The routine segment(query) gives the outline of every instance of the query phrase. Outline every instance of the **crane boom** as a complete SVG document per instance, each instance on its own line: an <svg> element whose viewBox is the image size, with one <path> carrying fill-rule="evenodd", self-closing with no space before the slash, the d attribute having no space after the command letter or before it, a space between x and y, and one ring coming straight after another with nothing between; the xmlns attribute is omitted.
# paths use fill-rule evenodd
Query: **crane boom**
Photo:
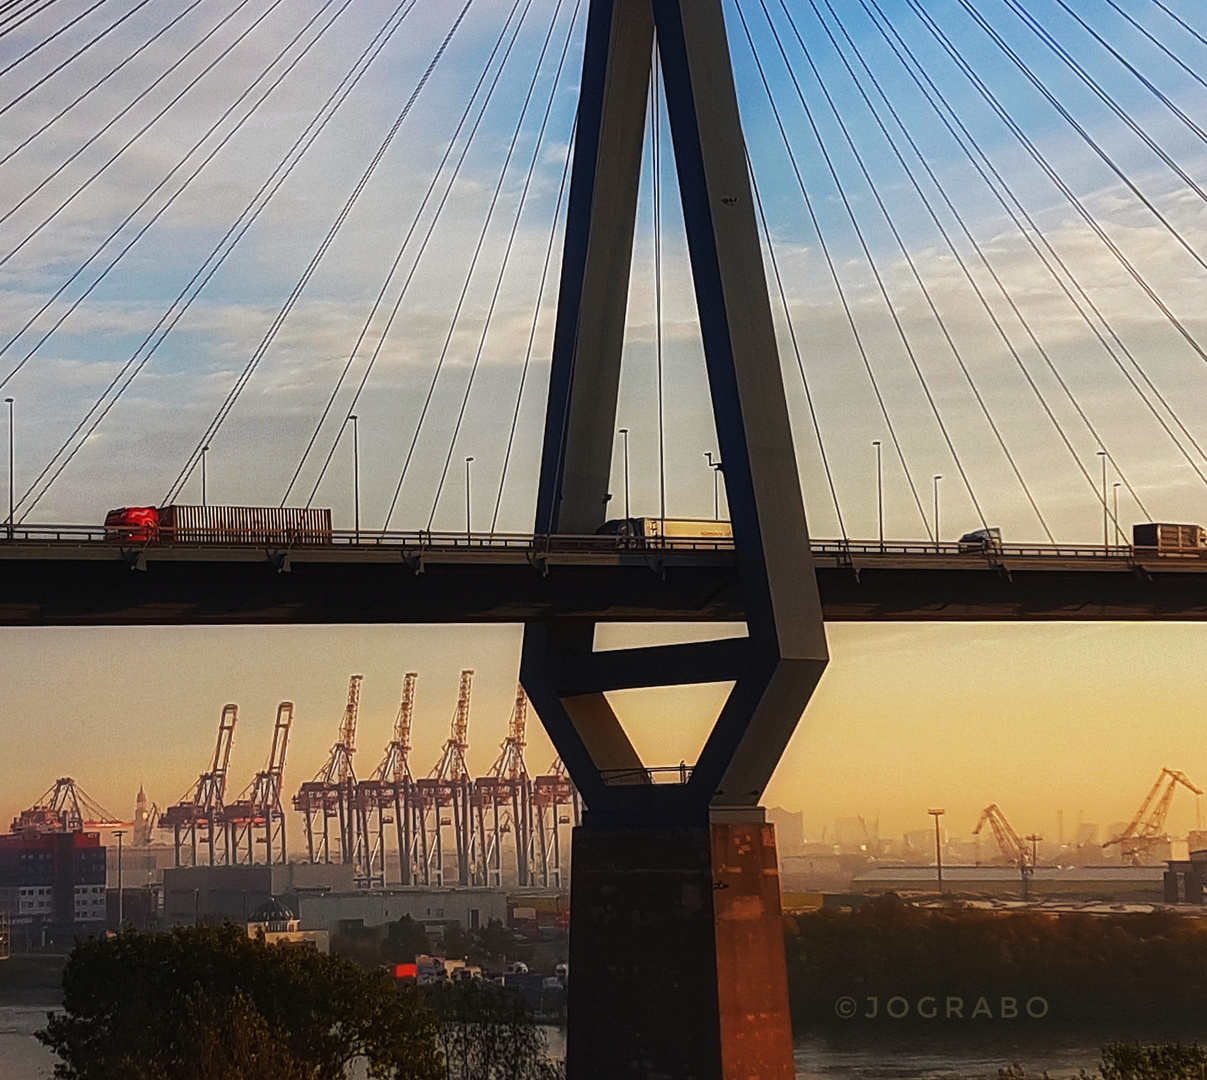
<svg viewBox="0 0 1207 1080"><path fill-rule="evenodd" d="M472 686L472 679L475 672L471 669L466 669L461 672L457 705L453 721L451 737L453 742L462 749L468 748L467 736Z"/></svg>
<svg viewBox="0 0 1207 1080"><path fill-rule="evenodd" d="M1204 793L1183 772L1164 767L1133 817L1123 832L1102 844L1103 849L1118 844L1123 854L1134 856L1164 838L1166 820L1178 786L1184 787L1198 797Z"/></svg>
<svg viewBox="0 0 1207 1080"><path fill-rule="evenodd" d="M398 714L395 726L394 741L405 751L409 751L413 715L415 688L417 677L417 672L406 672L404 678Z"/></svg>
<svg viewBox="0 0 1207 1080"><path fill-rule="evenodd" d="M351 675L349 683L346 707L340 729L340 741L350 754L355 751L355 740L358 717L361 682L364 676L358 675Z"/></svg>
<svg viewBox="0 0 1207 1080"><path fill-rule="evenodd" d="M973 836L979 836L985 824L989 824L999 848L1006 859L1020 866L1029 865L1029 854L1025 844L1012 827L996 803L984 809L973 832Z"/></svg>

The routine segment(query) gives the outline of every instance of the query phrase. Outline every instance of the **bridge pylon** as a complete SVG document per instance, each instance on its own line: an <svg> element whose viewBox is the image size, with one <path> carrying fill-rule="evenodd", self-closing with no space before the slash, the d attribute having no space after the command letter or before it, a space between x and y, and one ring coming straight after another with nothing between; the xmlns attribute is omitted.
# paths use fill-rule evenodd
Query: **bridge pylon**
<svg viewBox="0 0 1207 1080"><path fill-rule="evenodd" d="M716 429L726 480L748 636L720 641L595 652L595 622L562 618L529 623L525 631L520 677L586 805L573 839L568 1074L576 1080L662 1075L717 1080L753 1076L789 1079L794 1075L773 832L758 802L827 662L828 653L763 262L721 0L590 0L535 528L537 534L590 534L605 522L650 77L655 59L661 66ZM732 680L733 688L696 762L668 784L642 761L605 695L609 690Z"/></svg>

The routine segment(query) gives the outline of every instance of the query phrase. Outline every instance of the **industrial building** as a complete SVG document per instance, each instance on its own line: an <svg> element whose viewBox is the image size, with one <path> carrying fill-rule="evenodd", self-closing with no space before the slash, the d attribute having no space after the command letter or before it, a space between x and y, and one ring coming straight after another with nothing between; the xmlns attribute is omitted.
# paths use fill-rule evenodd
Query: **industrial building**
<svg viewBox="0 0 1207 1080"><path fill-rule="evenodd" d="M107 917L106 875L106 851L97 832L39 832L31 831L0 834L0 905L10 912L13 938L26 947L70 943L76 936L104 931Z"/></svg>
<svg viewBox="0 0 1207 1080"><path fill-rule="evenodd" d="M1161 866L1097 866L1075 867L1047 866L1028 867L1025 876L1018 867L1000 866L942 866L942 891L957 896L1024 897L1028 898L1105 899L1118 902L1159 903L1163 901L1165 868ZM855 874L851 882L851 891L865 893L935 893L940 891L935 864L925 866L874 866Z"/></svg>

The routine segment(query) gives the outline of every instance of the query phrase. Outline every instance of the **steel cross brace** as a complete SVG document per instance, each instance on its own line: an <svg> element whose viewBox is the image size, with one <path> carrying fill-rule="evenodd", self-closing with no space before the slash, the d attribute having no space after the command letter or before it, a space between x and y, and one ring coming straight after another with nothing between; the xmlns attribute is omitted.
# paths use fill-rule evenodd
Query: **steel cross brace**
<svg viewBox="0 0 1207 1080"><path fill-rule="evenodd" d="M661 65L715 423L725 474L748 637L712 642L595 652L593 622L553 621L526 625L521 666L522 682L585 801L587 826L700 825L716 810L755 807L829 659L763 262L721 0L592 0L589 13L538 497L536 533L592 533L606 518L626 310L652 61ZM608 690L733 680L733 688L686 783L654 785L604 693Z"/></svg>

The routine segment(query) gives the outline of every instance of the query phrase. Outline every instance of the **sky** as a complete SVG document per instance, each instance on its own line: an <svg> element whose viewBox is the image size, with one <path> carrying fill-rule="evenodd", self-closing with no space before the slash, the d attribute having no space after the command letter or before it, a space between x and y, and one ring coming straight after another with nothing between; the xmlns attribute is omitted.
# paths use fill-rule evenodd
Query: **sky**
<svg viewBox="0 0 1207 1080"><path fill-rule="evenodd" d="M64 0L0 39L0 390L14 398L18 517L31 522L99 522L111 506L201 499L197 449L205 444L209 501L332 506L338 527L352 527L352 447L344 417L357 412L365 527L463 529L467 456L474 528L529 529L559 263L562 178L571 141L586 0L186 2ZM1207 268L1205 23L1191 0L1035 0L1031 29L1012 0L725 0L730 40L752 165L767 223L763 241L812 535L869 538L876 532L875 439L884 443L886 532L903 540L929 534L933 476L940 475L944 537L989 523L1017 541L1093 542L1102 532L1098 449L1108 450L1121 530L1141 519L1207 521L1207 335L1200 298ZM924 825L927 805L948 804L952 830L997 801L1020 829L1052 829L1055 810L1101 822L1128 818L1163 764L1207 778L1197 747L1197 626L863 626L831 626L833 660L766 797L805 814L810 833L838 815L880 815L885 835ZM180 797L206 762L223 702L241 704L235 773L246 780L260 765L277 700L299 705L290 777L313 776L333 740L349 673L366 675L361 768L385 747L403 671L421 671L416 757L425 772L445 736L461 666L477 669L473 759L488 767L506 728L518 658L518 628L0 631L1 723L14 750L0 761L0 816L15 812L68 772L103 804L120 811L141 781L161 806ZM659 514L662 475L670 515L711 516L713 486L705 454L716 450L665 118L660 137L662 379L655 354L654 175L646 155L617 427L631 430L633 513ZM652 764L690 760L724 687L617 696L636 743ZM531 764L543 769L553 752L534 730ZM618 439L612 492L624 486Z"/></svg>

